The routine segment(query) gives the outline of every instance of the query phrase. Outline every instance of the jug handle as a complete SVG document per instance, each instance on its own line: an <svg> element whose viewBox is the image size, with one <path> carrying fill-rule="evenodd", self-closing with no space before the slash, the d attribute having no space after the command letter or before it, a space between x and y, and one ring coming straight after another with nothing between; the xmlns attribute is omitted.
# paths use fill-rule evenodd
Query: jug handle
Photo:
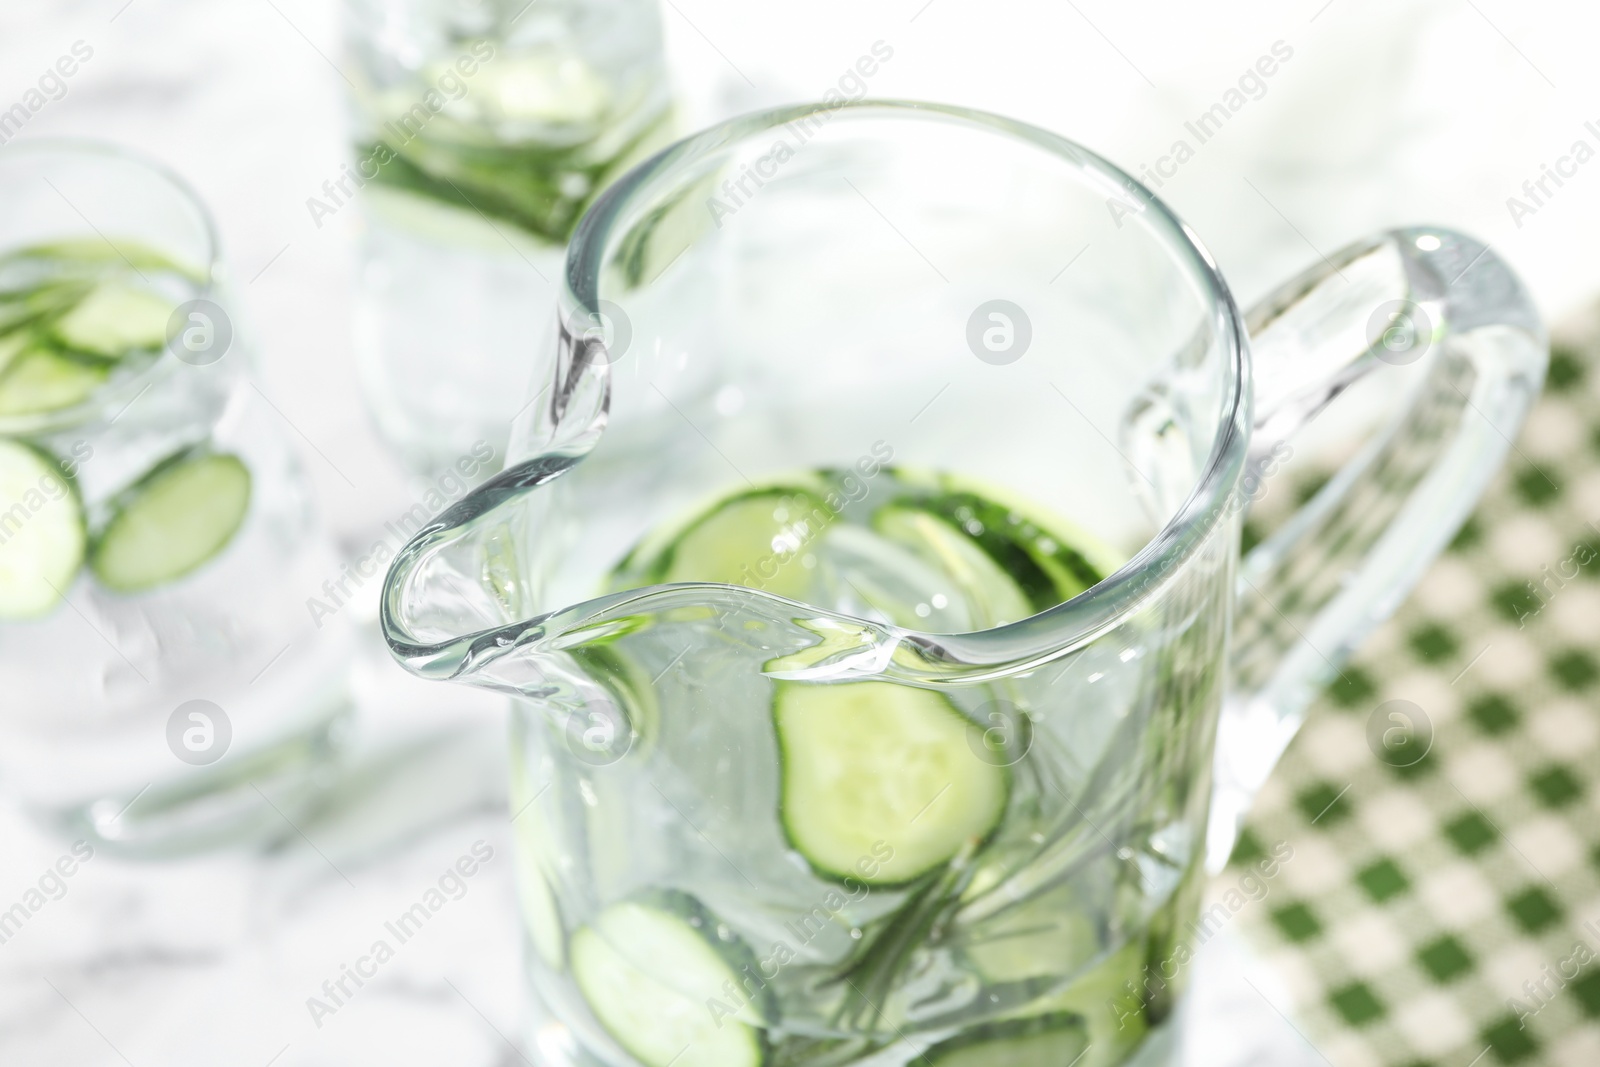
<svg viewBox="0 0 1600 1067"><path fill-rule="evenodd" d="M1378 396L1406 390L1397 415L1368 431L1342 434L1357 450L1310 501L1242 559L1238 574L1228 692L1219 724L1207 865L1218 871L1231 852L1249 805L1298 728L1311 702L1366 636L1390 616L1462 525L1501 463L1542 384L1548 357L1547 336L1525 288L1502 260L1483 243L1440 227L1393 229L1347 248L1273 291L1246 316L1257 384L1252 439L1236 505L1242 511L1318 415L1346 390L1365 383L1369 410ZM1393 376L1389 390L1367 380L1379 375Z"/></svg>

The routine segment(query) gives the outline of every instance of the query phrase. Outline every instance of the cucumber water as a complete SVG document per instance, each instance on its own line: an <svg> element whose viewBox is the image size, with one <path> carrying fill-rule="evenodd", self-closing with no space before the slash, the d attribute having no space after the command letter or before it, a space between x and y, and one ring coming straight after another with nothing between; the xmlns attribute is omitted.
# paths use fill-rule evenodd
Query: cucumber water
<svg viewBox="0 0 1600 1067"><path fill-rule="evenodd" d="M181 440L169 420L160 429L174 437L170 448L132 465L103 452L95 471L122 470L117 479L92 478L86 483L102 490L86 503L75 475L78 465L93 456L97 436L154 386L138 392L135 382L162 359L180 306L199 292L193 272L159 252L135 241L79 239L19 248L0 255L0 621L48 615L82 572L107 592L129 594L167 585L202 567L230 543L247 514L251 490L249 470L240 458L191 435Z"/></svg>
<svg viewBox="0 0 1600 1067"><path fill-rule="evenodd" d="M618 174L664 140L667 110L664 93L616 83L579 56L557 47L514 48L481 40L461 43L453 59L475 70L464 79L450 60L438 60L419 71L419 80L360 94L367 130L355 147L360 173L380 184L428 197L488 218L504 219L543 241L565 243L589 202ZM442 83L462 85L461 95L442 100L437 115L418 105L420 99L441 97L435 87Z"/></svg>
<svg viewBox="0 0 1600 1067"><path fill-rule="evenodd" d="M570 652L573 683L549 688L554 707L570 692L574 716L595 714L583 693L608 692L609 734L650 738L602 759L578 758L571 797L518 784L512 807L540 813L538 901L529 910L535 980L547 1002L578 1015L639 1062L827 1067L900 1065L1102 1067L1131 1063L1166 1016L1183 975L1181 924L1199 883L1200 841L1185 783L1171 784L1176 750L1206 730L1205 712L1186 717L1190 695L1216 689L1211 663L1166 662L1162 647L1099 650L997 682L925 687L830 673L815 665L864 647L861 633L813 608L929 634L961 634L1019 621L1079 595L1118 568L1125 556L1073 521L995 487L955 475L883 466L871 475L817 469L738 488L647 532L611 573L609 591L706 581L742 589L700 590L696 604L616 623ZM572 728L549 739L572 752Z"/></svg>

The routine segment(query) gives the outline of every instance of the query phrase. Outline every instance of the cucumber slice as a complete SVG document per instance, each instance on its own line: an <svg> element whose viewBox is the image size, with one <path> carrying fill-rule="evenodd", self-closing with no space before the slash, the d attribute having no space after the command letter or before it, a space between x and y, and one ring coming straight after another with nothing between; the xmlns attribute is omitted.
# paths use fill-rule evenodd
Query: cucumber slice
<svg viewBox="0 0 1600 1067"><path fill-rule="evenodd" d="M0 330L10 330L27 325L35 325L67 309L80 300L89 290L89 284L78 280L69 280L42 284L23 290L10 291L0 296Z"/></svg>
<svg viewBox="0 0 1600 1067"><path fill-rule="evenodd" d="M18 619L38 616L51 609L65 592L83 562L87 540L83 507L73 483L65 477L55 459L29 446L12 440L0 440L0 619Z"/></svg>
<svg viewBox="0 0 1600 1067"><path fill-rule="evenodd" d="M0 331L12 331L29 324L37 315L23 295L8 293L0 296Z"/></svg>
<svg viewBox="0 0 1600 1067"><path fill-rule="evenodd" d="M710 1067L761 1067L767 1056L766 1030L748 1020L771 1010L771 1000L761 999L756 1010L740 1009L727 988L752 990L759 966L749 949L692 896L677 890L659 890L612 905L574 934L571 944L572 975L598 1021L627 1051L647 1067L671 1067L674 1063ZM720 1004L729 1014L714 1011Z"/></svg>
<svg viewBox="0 0 1600 1067"><path fill-rule="evenodd" d="M108 359L118 359L130 351L158 349L165 343L169 320L176 305L159 294L118 281L108 281L98 286L56 321L53 332L56 339L69 348Z"/></svg>
<svg viewBox="0 0 1600 1067"><path fill-rule="evenodd" d="M973 629L985 629L1030 617L1036 611L1020 586L977 543L942 518L908 506L891 505L880 509L873 517L873 527L881 535L907 548L948 577L959 589L965 601L973 607Z"/></svg>
<svg viewBox="0 0 1600 1067"><path fill-rule="evenodd" d="M1009 770L977 757L980 731L939 693L886 682L869 681L837 684L777 683L773 710L781 757L781 819L790 843L820 875L855 878L872 885L901 885L949 861L968 844L981 842L993 832L1006 808L1010 783Z"/></svg>
<svg viewBox="0 0 1600 1067"><path fill-rule="evenodd" d="M1086 1021L1093 1051L1078 1067L1116 1067L1146 1038L1150 1026L1141 997L1136 992L1145 981L1146 947L1143 938L1136 938L1104 958L1065 989L1044 997L1029 1006L1029 1012L1068 1012L1078 1015Z"/></svg>
<svg viewBox="0 0 1600 1067"><path fill-rule="evenodd" d="M795 600L803 600L813 581L811 571L802 564L806 547L814 542L838 516L818 495L799 488L774 487L734 496L688 528L668 547L654 580L664 582L716 582L758 589Z"/></svg>
<svg viewBox="0 0 1600 1067"><path fill-rule="evenodd" d="M920 509L943 520L954 530L970 539L1020 586L1032 609L1029 614L1038 613L1065 601L1098 583L1108 573L1044 524L983 494L967 491L949 491L919 502Z"/></svg>
<svg viewBox="0 0 1600 1067"><path fill-rule="evenodd" d="M0 379L0 415L38 414L68 408L87 400L106 380L109 372L106 366L62 356L41 348L31 348L14 358Z"/></svg>
<svg viewBox="0 0 1600 1067"><path fill-rule="evenodd" d="M21 330L0 336L0 375L3 375L14 359L27 349L32 339L27 332Z"/></svg>
<svg viewBox="0 0 1600 1067"><path fill-rule="evenodd" d="M235 534L246 515L251 494L251 476L241 459L229 454L184 452L158 465L121 496L112 517L92 548L89 566L103 585L118 592L138 592L185 576L216 556Z"/></svg>
<svg viewBox="0 0 1600 1067"><path fill-rule="evenodd" d="M981 1025L933 1046L922 1056L925 1062L935 1067L1066 1067L1077 1064L1089 1047L1088 1030L1081 1016L1063 1012L1038 1017Z"/></svg>

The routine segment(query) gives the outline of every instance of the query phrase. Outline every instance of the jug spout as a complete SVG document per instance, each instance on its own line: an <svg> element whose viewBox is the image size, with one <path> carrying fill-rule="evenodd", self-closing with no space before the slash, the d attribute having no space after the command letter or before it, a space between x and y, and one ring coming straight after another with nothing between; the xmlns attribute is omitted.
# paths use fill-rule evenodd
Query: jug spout
<svg viewBox="0 0 1600 1067"><path fill-rule="evenodd" d="M393 654L408 670L426 678L501 686L476 676L486 664L516 654L529 655L544 629L536 606L539 592L536 571L527 557L530 525L537 522L543 495L537 490L569 467L574 460L562 455L542 455L507 468L444 511L401 549L388 570L380 604L380 627Z"/></svg>
<svg viewBox="0 0 1600 1067"><path fill-rule="evenodd" d="M591 331L573 330L564 318L534 362L547 371L533 374L534 382L545 382L512 423L510 452L522 457L439 514L401 549L388 570L380 603L380 626L392 654L410 671L424 677L528 693L538 683L531 677L534 649L547 632L539 612L549 610L544 570L552 563L543 548L549 536L550 492L545 487L575 466L594 446L606 428L610 407L610 365L604 338ZM494 677L485 671L492 662L512 677Z"/></svg>

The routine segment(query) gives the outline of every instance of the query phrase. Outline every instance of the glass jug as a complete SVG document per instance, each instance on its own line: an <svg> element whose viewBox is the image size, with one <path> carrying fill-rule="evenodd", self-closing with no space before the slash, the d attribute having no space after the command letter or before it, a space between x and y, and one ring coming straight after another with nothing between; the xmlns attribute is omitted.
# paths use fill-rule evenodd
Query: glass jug
<svg viewBox="0 0 1600 1067"><path fill-rule="evenodd" d="M1160 200L1112 164L1058 136L994 116L944 106L867 102L786 109L733 120L675 145L626 175L588 211L568 251L559 324L531 368L507 469L440 516L398 555L386 580L381 619L393 654L413 672L512 694L512 811L538 1055L548 1065L1120 1064L1166 1062L1174 1049L1204 873L1228 856L1241 817L1320 686L1405 593L1467 515L1539 390L1548 348L1527 293L1483 244L1435 226L1385 232L1324 260L1242 316L1207 251ZM1241 515L1294 450L1319 438L1344 464L1297 516L1240 559Z"/></svg>

